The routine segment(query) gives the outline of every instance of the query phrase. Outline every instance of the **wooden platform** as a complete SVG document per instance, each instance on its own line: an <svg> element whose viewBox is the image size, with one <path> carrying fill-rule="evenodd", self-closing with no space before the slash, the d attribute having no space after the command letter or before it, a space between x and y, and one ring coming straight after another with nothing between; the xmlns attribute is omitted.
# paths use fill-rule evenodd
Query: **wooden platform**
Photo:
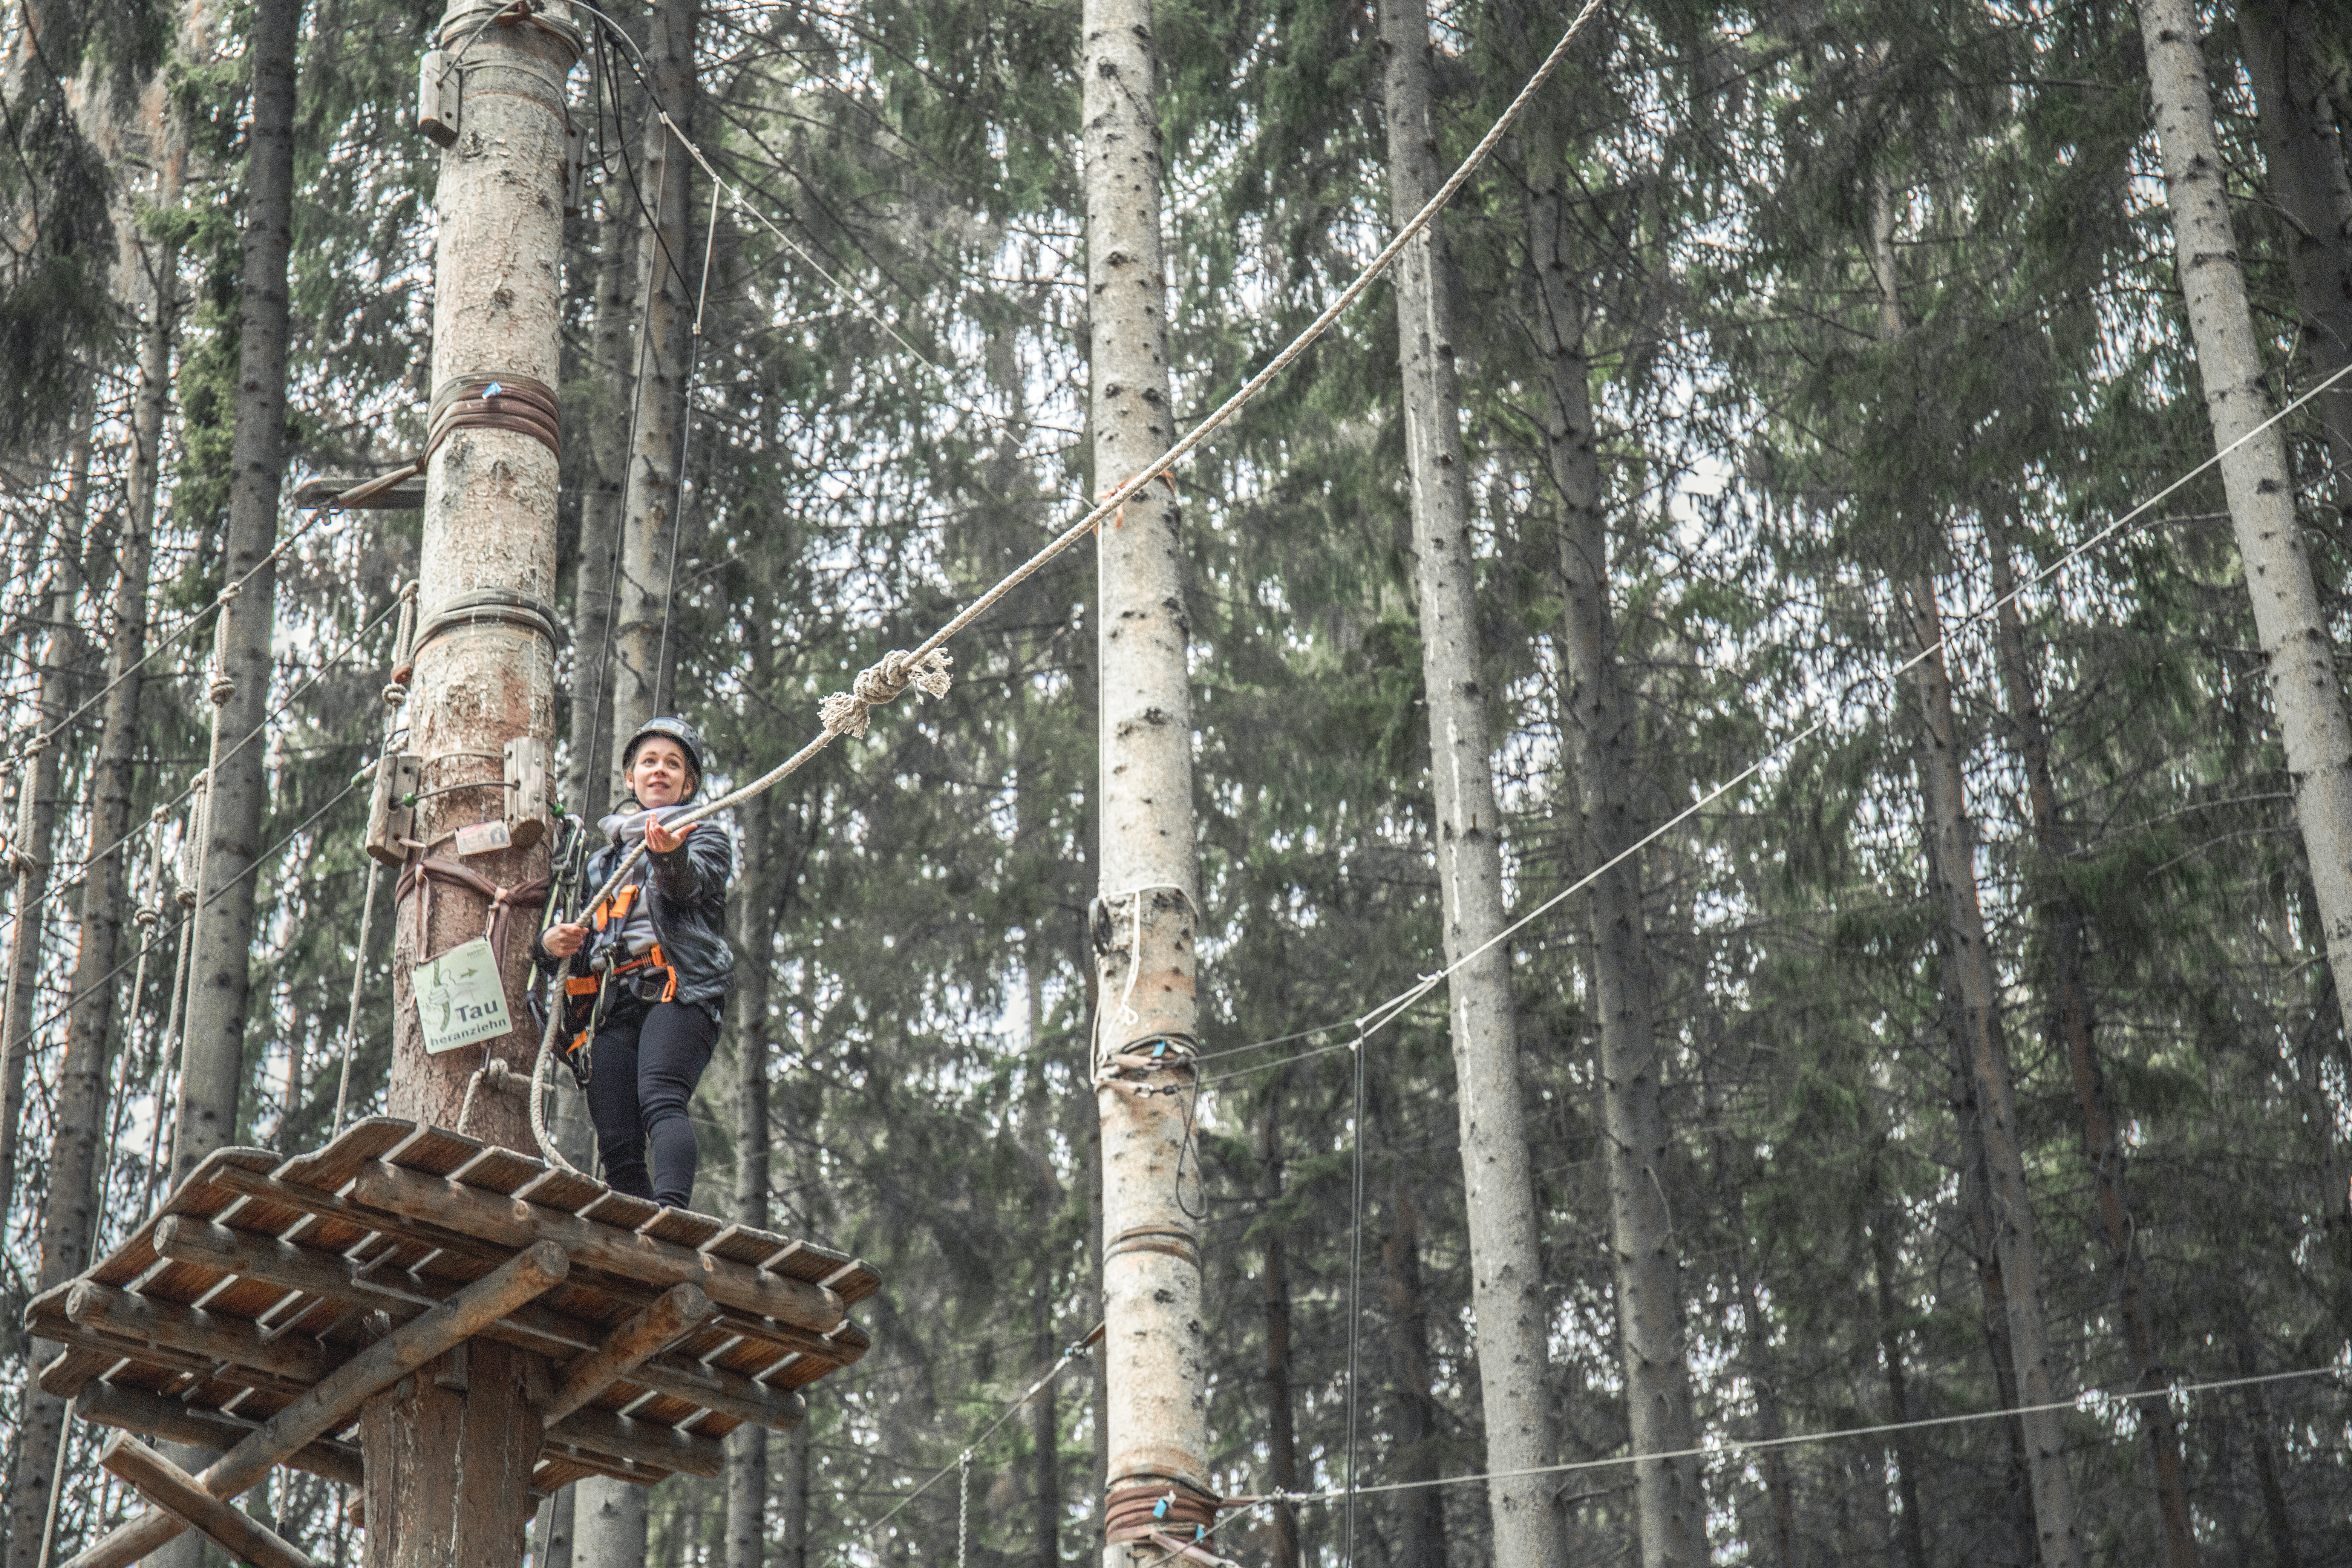
<svg viewBox="0 0 2352 1568"><path fill-rule="evenodd" d="M541 1244L552 1243L570 1265L559 1282L477 1331L551 1358L545 1445L530 1486L541 1494L589 1473L650 1484L672 1473L719 1474L721 1436L746 1421L787 1430L805 1410L797 1389L862 1356L871 1342L845 1311L880 1286L866 1264L828 1248L618 1194L600 1182L443 1130L383 1117L359 1122L323 1150L286 1160L263 1150L225 1149L211 1155L120 1248L79 1278L35 1299L26 1312L30 1333L67 1348L39 1372L39 1384L90 1420L181 1441L231 1447L375 1343ZM357 1421L357 1408L284 1461L350 1483L359 1479L359 1449L333 1434ZM463 1378L463 1343L425 1370L434 1376Z"/></svg>

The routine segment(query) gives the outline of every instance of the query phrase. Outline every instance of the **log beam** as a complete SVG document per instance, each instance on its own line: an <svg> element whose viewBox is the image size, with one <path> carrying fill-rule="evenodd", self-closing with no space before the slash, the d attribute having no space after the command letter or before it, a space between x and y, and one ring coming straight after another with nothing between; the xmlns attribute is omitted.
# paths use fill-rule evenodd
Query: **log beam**
<svg viewBox="0 0 2352 1568"><path fill-rule="evenodd" d="M100 1454L100 1465L131 1485L179 1523L204 1535L238 1562L258 1568L317 1568L307 1555L250 1515L205 1490L198 1480L160 1454L125 1434L117 1433Z"/></svg>
<svg viewBox="0 0 2352 1568"><path fill-rule="evenodd" d="M739 1310L823 1334L842 1323L845 1308L837 1291L566 1214L518 1198L502 1197L457 1182L377 1162L361 1171L350 1192L360 1206L432 1224L507 1248L543 1240L561 1246L580 1266L663 1288L688 1282L698 1284L712 1300Z"/></svg>
<svg viewBox="0 0 2352 1568"><path fill-rule="evenodd" d="M147 1392L98 1382L87 1384L74 1399L74 1414L82 1420L220 1452L233 1448L254 1430L256 1425L216 1411L201 1409ZM322 1437L287 1456L284 1462L291 1467L356 1489L362 1482L362 1463L357 1447Z"/></svg>
<svg viewBox="0 0 2352 1568"><path fill-rule="evenodd" d="M302 1386L314 1384L331 1372L338 1358L314 1340L293 1336L270 1339L254 1323L85 1281L76 1286L66 1300L67 1316L79 1326L121 1338L173 1349L265 1373Z"/></svg>
<svg viewBox="0 0 2352 1568"><path fill-rule="evenodd" d="M201 1265L349 1304L382 1310L401 1322L429 1304L400 1287L355 1277L350 1264L339 1255L181 1215L166 1216L153 1232L153 1245L163 1258ZM795 1392L761 1384L736 1373L672 1355L656 1354L625 1374L627 1382L771 1430L785 1431L800 1424L806 1402ZM606 1331L583 1321L530 1304L482 1331L486 1336L563 1363L597 1352Z"/></svg>
<svg viewBox="0 0 2352 1568"><path fill-rule="evenodd" d="M604 1411L583 1407L551 1426L546 1435L546 1444L567 1447L667 1471L677 1471L713 1479L724 1471L724 1449L719 1441L654 1423L639 1422Z"/></svg>
<svg viewBox="0 0 2352 1568"><path fill-rule="evenodd" d="M545 1425L551 1429L566 1416L583 1408L660 1351L718 1316L708 1296L698 1286L690 1282L675 1285L614 1334L601 1349L583 1356L566 1368L563 1383L556 1389L544 1413Z"/></svg>
<svg viewBox="0 0 2352 1568"><path fill-rule="evenodd" d="M257 1428L197 1478L205 1491L216 1498L236 1497L257 1482L276 1463L349 1420L363 1401L561 1282L569 1271L563 1250L551 1243L541 1243L360 1353ZM180 1522L160 1510L124 1523L71 1560L65 1568L126 1568L182 1531Z"/></svg>

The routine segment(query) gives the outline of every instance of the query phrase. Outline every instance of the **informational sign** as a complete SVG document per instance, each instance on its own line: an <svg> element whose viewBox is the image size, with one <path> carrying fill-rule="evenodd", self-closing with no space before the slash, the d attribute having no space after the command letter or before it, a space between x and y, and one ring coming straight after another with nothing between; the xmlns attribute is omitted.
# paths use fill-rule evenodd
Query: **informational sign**
<svg viewBox="0 0 2352 1568"><path fill-rule="evenodd" d="M512 841L507 824L503 821L494 820L470 825L457 829L454 836L456 850L462 858L509 847Z"/></svg>
<svg viewBox="0 0 2352 1568"><path fill-rule="evenodd" d="M427 1053L438 1053L507 1035L513 1028L499 970L487 938L478 938L459 945L413 971L414 993Z"/></svg>

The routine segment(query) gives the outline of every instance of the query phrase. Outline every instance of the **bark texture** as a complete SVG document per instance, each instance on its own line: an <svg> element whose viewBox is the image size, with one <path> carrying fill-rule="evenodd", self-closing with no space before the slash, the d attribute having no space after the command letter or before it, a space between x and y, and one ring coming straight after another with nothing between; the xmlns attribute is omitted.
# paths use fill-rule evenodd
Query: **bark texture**
<svg viewBox="0 0 2352 1568"><path fill-rule="evenodd" d="M1622 1358L1625 1372L1632 1446L1637 1453L1675 1452L1695 1446L1677 1259L1665 1187L1669 1138L1663 1102L1664 1066L1655 1035L1651 961L1637 857L1601 872L1587 894L1594 1006L1600 1029L1602 1117ZM1530 239L1538 290L1538 333L1551 373L1546 459L1561 503L1563 740L1583 818L1582 865L1600 868L1637 840L1640 829L1630 795L1640 768L1639 740L1618 668L1610 618L1607 528L1596 449L1582 305L1569 271L1561 185L1556 175L1530 198ZM1705 1494L1696 1459L1645 1461L1634 1469L1645 1568L1701 1563L1706 1554Z"/></svg>
<svg viewBox="0 0 2352 1568"><path fill-rule="evenodd" d="M2168 1568L2195 1568L2197 1556L2182 1467L2180 1437L2156 1345L2146 1272L2125 1184L2123 1146L2096 1049L2092 995L2085 966L2085 921L2075 901L2054 878L2046 878L2038 902L2051 956L2054 1030L2069 1063L2083 1126L2084 1147L2115 1274L2118 1313L2135 1384L2151 1395L2136 1405L2148 1440ZM2006 700L2009 734L2025 779L2037 849L2053 863L2072 850L2071 837L2063 820L2022 622L2014 600L2015 580L2004 524L1995 518L1987 523L1992 585L1999 603L1994 629L1995 652Z"/></svg>
<svg viewBox="0 0 2352 1568"><path fill-rule="evenodd" d="M621 180L607 184L591 338L594 393L582 416L589 447L588 491L582 501L580 542L573 596L572 676L564 802L569 809L593 820L611 776L609 730L613 698L610 639L618 617L614 592L628 457L628 425L635 367L631 339L634 269L642 225Z"/></svg>
<svg viewBox="0 0 2352 1568"><path fill-rule="evenodd" d="M614 644L612 766L622 766L622 749L645 720L658 711L667 695L662 671L667 588L679 542L677 515L694 297L688 225L692 161L648 108L639 179L654 221L641 230L636 272L644 333L624 501ZM650 9L649 53L656 92L681 130L692 135L698 0L656 0Z"/></svg>
<svg viewBox="0 0 2352 1568"><path fill-rule="evenodd" d="M0 1215L13 1206L26 1103L26 1077L35 1024L46 899L55 847L55 826L64 738L41 745L17 773L16 820L10 826L8 848L14 874L5 997L0 1000L0 1041L5 1048L0 1062ZM44 605L47 625L33 696L37 721L44 736L61 723L74 707L78 654L75 614L87 512L90 447L89 418L79 417L68 458L68 486L52 552Z"/></svg>
<svg viewBox="0 0 2352 1568"><path fill-rule="evenodd" d="M733 1037L732 1128L736 1158L734 1209L738 1224L765 1228L770 1221L770 1149L766 1036L772 965L769 833L772 797L761 795L738 808L740 868L730 924L739 952L729 1016ZM725 1568L763 1568L769 1467L766 1429L746 1423L728 1437Z"/></svg>
<svg viewBox="0 0 2352 1568"><path fill-rule="evenodd" d="M1206 1491L1210 1482L1205 1335L1199 1235L1178 1194L1198 1043L1195 929L1198 902L1184 573L1173 485L1152 484L1097 532L1100 832L1096 1061L1101 1152L1108 1492L1174 1481ZM1108 489L1138 472L1173 441L1160 218L1163 164L1156 107L1159 67L1150 0L1083 0L1080 47L1089 324L1089 426L1095 485ZM1116 1065L1124 1048L1165 1041L1170 1048L1148 1066ZM1106 1568L1124 1568L1126 1546L1105 1545Z"/></svg>
<svg viewBox="0 0 2352 1568"><path fill-rule="evenodd" d="M1267 1481L1270 1490L1287 1492L1298 1490L1291 1361L1291 1300L1282 1226L1268 1221L1261 1230L1263 1303L1265 1316ZM1260 1113L1257 1132L1264 1199L1269 1211L1280 1203L1286 1186L1280 1141L1280 1106L1288 1074L1277 1068ZM1272 1568L1298 1568L1299 1542L1296 1509L1290 1503L1276 1503L1269 1510L1268 1559Z"/></svg>
<svg viewBox="0 0 2352 1568"><path fill-rule="evenodd" d="M505 811L498 758L506 742L524 737L551 748L554 726L552 626L535 624L555 599L558 458L521 430L470 426L454 431L431 457L423 520L409 743L421 758L427 794L416 808L418 837L425 841ZM481 28L467 55L460 135L443 153L437 188L433 377L436 391L468 374L559 384L566 79L580 45L560 10ZM360 1428L368 1479L367 1568L505 1568L520 1561L541 1421L525 1395L526 1353L478 1339L366 1402ZM486 931L488 901L466 888L436 886L427 908L415 895L395 906L394 1033L388 1103L390 1113L455 1127L469 1075L493 1056L527 1071L538 1041L528 1025L477 1048L426 1054L410 980L413 966ZM521 1096L480 1094L465 1131L494 1143L535 1152ZM509 888L546 874L549 840L469 858L472 868ZM530 919L511 921L499 954L511 1016L525 1021ZM453 51L483 16L471 0L451 0L436 41ZM504 616L436 619L465 595L498 595Z"/></svg>
<svg viewBox="0 0 2352 1568"><path fill-rule="evenodd" d="M1966 814L1961 761L1948 679L1940 646L1942 626L1931 581L1921 575L1906 582L1904 592L1919 657L1911 673L1922 716L1919 768L1929 864L1945 933L1945 960L1958 1006L1956 1022L1983 1152L1985 1200L2017 1387L2040 1560L2045 1568L2080 1568L2084 1559L2060 1412L2031 1409L2059 1399L2040 1287L2040 1265L2000 1012L1999 987L1974 879L1973 834Z"/></svg>
<svg viewBox="0 0 2352 1568"><path fill-rule="evenodd" d="M252 79L239 315L239 363L224 567L227 583L246 580L226 616L217 675L233 684L217 713L225 749L262 723L268 707L277 571L273 562L284 454L297 54L301 7L298 0L257 0L246 45ZM172 1151L174 1184L207 1153L236 1139L250 992L248 959L256 933L256 862L268 810L267 747L256 742L223 759L206 794L205 882L193 930L183 1078Z"/></svg>
<svg viewBox="0 0 2352 1568"><path fill-rule="evenodd" d="M2279 427L2256 430L2273 414L2225 195L2211 100L2193 6L2186 0L2140 0L2138 11L2156 125L2174 225L2177 266L2216 447L2235 447L2220 464L2288 766L2295 780L2296 811L2339 1008L2352 1027L2352 730L2308 561L2297 531L2294 496ZM2335 1183L2327 1197L2331 1229L2345 1230L2347 1194Z"/></svg>
<svg viewBox="0 0 2352 1568"><path fill-rule="evenodd" d="M14 846L18 859L7 1001L8 1087L15 1094L5 1131L11 1167L6 1173L11 1187L37 993L35 988L52 856L63 739L41 748L19 779L21 815ZM45 606L48 623L37 681L36 706L44 732L62 721L73 704L78 647L75 615L87 518L90 447L87 410L78 412ZM65 1437L64 1406L27 1378L21 1397L6 1494L5 1568L32 1568L37 1559L50 1487ZM37 1292L78 1271L52 1242L57 1220L86 1219L90 1205L69 1189L62 1194L52 1185L42 1209ZM85 1142L74 1118L87 1112L73 1091L73 1024L69 1022L67 1054L52 1111L53 1150ZM50 1359L56 1347L32 1341L28 1365L37 1368ZM76 964L75 993L96 973Z"/></svg>
<svg viewBox="0 0 2352 1568"><path fill-rule="evenodd" d="M1505 925L1499 836L1486 700L1478 666L1474 561L1462 452L1452 303L1444 292L1442 227L1435 223L1398 258L1396 282L1416 595L1430 730L1437 857L1448 966L1450 1016L1465 1177L1487 1470L1512 1471L1549 1464L1555 1456L1538 1240L1520 1092L1508 950L1486 945ZM1421 0L1383 0L1380 7L1391 220L1402 225L1442 184L1431 104L1429 19ZM1496 1563L1507 1568L1564 1568L1567 1547L1553 1480L1527 1475L1487 1483ZM1651 1557L1644 1539L1644 1568L1681 1559Z"/></svg>
<svg viewBox="0 0 2352 1568"><path fill-rule="evenodd" d="M2352 186L2328 79L2328 64L2318 32L2318 8L2309 0L2242 0L2238 10L2245 67L2255 95L2270 195L2286 220L2289 270L2314 372L2323 378L2352 363ZM2332 493L2338 506L2352 510L2352 384L2339 384L2311 405L2326 435Z"/></svg>

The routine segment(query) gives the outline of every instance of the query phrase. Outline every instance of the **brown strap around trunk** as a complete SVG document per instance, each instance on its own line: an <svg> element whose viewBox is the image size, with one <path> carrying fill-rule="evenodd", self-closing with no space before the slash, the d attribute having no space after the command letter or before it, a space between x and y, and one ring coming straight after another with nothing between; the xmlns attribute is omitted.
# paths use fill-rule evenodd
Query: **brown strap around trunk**
<svg viewBox="0 0 2352 1568"><path fill-rule="evenodd" d="M510 374L469 374L452 377L436 389L431 403L424 462L457 430L470 428L501 429L531 436L561 459L561 411L554 391L535 379Z"/></svg>

